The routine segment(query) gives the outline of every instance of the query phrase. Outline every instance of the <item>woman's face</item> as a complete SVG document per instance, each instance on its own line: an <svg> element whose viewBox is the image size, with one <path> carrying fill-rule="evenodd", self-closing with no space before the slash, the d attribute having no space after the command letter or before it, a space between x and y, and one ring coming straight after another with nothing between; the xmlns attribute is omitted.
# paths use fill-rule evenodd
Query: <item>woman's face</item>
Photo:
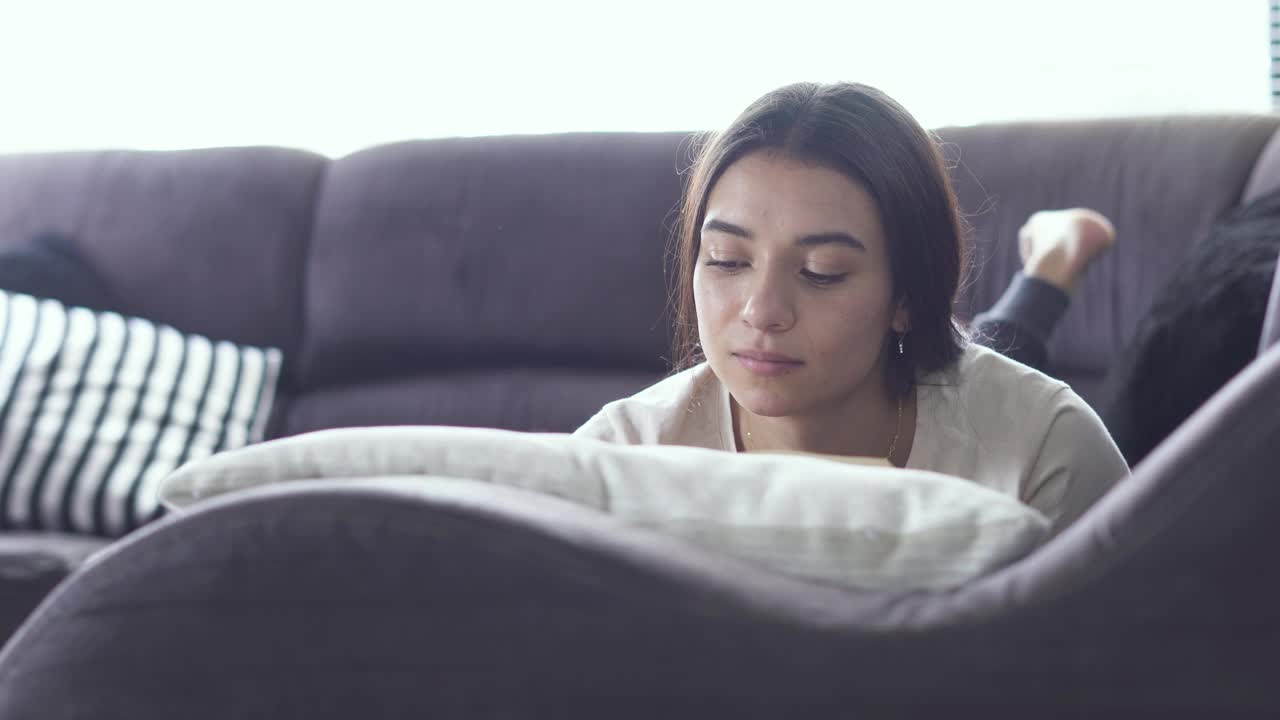
<svg viewBox="0 0 1280 720"><path fill-rule="evenodd" d="M796 416L836 409L869 391L883 393L888 333L909 328L907 313L893 302L887 243L876 204L860 185L834 169L803 163L776 152L758 150L736 161L721 175L708 196L693 284L700 342L709 363L738 403L754 414L774 417Z"/></svg>

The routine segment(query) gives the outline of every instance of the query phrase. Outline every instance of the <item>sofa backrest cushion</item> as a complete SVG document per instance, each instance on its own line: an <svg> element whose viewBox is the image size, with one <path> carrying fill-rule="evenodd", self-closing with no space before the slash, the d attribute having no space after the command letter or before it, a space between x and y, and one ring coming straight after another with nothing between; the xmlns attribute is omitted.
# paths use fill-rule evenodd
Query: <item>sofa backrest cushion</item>
<svg viewBox="0 0 1280 720"><path fill-rule="evenodd" d="M292 376L288 365L302 342L302 262L311 228L314 194L327 162L324 157L302 151L271 148L226 148L168 152L67 152L0 156L0 248L24 244L47 231L67 236L97 272L112 300L112 309L218 340L282 348L286 359L285 382Z"/></svg>
<svg viewBox="0 0 1280 720"><path fill-rule="evenodd" d="M420 141L376 147L333 162L319 201L305 293L307 338L302 357L302 382L308 389L335 383L455 369L543 367L645 371L658 375L664 370L669 341L663 255L680 189L680 152L685 133L660 134L576 134Z"/></svg>

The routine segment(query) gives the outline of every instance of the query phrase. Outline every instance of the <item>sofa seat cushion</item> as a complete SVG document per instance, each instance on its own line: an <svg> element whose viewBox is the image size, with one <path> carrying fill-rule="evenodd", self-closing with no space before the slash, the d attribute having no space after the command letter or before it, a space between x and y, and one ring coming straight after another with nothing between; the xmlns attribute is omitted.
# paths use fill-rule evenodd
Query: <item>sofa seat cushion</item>
<svg viewBox="0 0 1280 720"><path fill-rule="evenodd" d="M0 583L28 580L47 575L65 575L81 566L90 556L114 541L110 539L55 532L30 532L18 531L0 533Z"/></svg>
<svg viewBox="0 0 1280 720"><path fill-rule="evenodd" d="M738 454L692 447L619 445L561 434L529 434L477 428L419 427L330 430L248 447L188 465L164 480L160 497L169 507L186 508L208 497L290 481L407 476L429 483L438 476L486 482L558 497L611 515L623 522L676 536L740 559L803 578L862 589L894 591L955 587L1021 557L1049 536L1049 522L1042 514L1012 498L963 479L925 471L849 464L813 456Z"/></svg>
<svg viewBox="0 0 1280 720"><path fill-rule="evenodd" d="M8 532L0 534L0 646L16 630L48 593L66 577L85 563L88 558L111 543L108 539L58 533Z"/></svg>

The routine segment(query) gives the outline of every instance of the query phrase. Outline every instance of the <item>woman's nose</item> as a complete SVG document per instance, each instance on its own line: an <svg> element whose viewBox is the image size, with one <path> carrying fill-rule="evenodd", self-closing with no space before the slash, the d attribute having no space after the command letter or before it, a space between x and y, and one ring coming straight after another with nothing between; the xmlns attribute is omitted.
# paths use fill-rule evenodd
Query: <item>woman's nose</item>
<svg viewBox="0 0 1280 720"><path fill-rule="evenodd" d="M791 327L795 320L794 307L786 291L776 279L770 278L764 273L760 273L751 284L741 310L742 321L748 326L762 332L781 332Z"/></svg>

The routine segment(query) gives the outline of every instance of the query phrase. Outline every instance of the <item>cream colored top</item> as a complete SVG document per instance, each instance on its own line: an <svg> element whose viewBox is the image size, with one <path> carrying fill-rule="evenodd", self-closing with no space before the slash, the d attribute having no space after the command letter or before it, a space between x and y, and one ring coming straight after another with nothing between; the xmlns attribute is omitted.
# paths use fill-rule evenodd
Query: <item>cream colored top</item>
<svg viewBox="0 0 1280 720"><path fill-rule="evenodd" d="M965 478L1017 498L1047 515L1056 533L1070 524L1128 472L1127 464L1097 415L1069 386L984 347L970 343L953 368L923 377L917 387L917 413L914 439L906 466ZM671 444L735 451L729 393L705 362L667 378L633 396L609 403L577 430L576 435L627 444Z"/></svg>

